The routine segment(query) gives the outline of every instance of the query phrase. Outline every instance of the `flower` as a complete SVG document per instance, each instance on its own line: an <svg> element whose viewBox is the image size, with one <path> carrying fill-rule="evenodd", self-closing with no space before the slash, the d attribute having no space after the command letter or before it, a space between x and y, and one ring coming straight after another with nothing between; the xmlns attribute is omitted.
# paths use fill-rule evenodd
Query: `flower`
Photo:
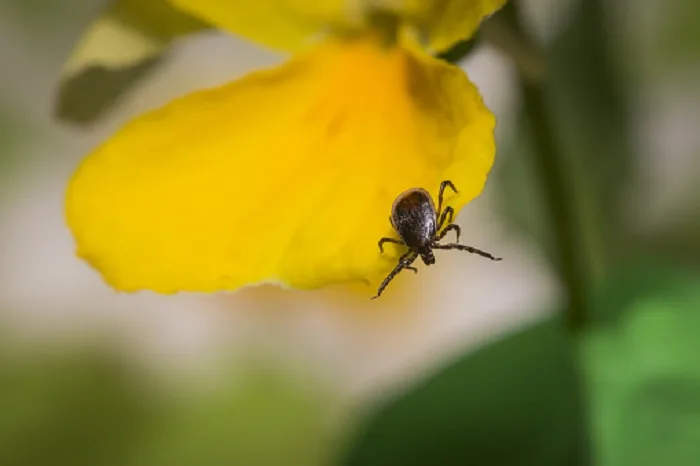
<svg viewBox="0 0 700 466"><path fill-rule="evenodd" d="M389 247L380 255L377 240L393 234L388 218L394 197L408 188L423 187L434 195L442 179L451 179L460 191L448 201L457 211L481 192L495 155L494 118L463 71L428 54L470 35L484 17L499 8L505 0L385 0L379 15L378 1L226 0L170 0L176 6L215 25L271 47L295 51L291 59L279 66L254 72L222 86L189 94L132 120L85 159L70 181L66 201L66 218L77 244L77 254L98 270L113 288L123 291L150 290L166 294L179 291L213 292L272 282L297 289L314 289L337 283L357 282L376 283L394 266L400 250Z"/></svg>

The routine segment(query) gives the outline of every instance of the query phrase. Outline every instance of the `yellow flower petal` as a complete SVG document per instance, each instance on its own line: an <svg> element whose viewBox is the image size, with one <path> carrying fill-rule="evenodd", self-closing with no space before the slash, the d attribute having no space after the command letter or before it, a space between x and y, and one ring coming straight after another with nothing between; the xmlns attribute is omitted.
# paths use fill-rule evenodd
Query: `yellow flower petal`
<svg viewBox="0 0 700 466"><path fill-rule="evenodd" d="M402 14L418 28L421 33L427 37L429 49L438 52L445 50L458 41L471 37L485 18L498 10L505 4L507 0L400 0Z"/></svg>
<svg viewBox="0 0 700 466"><path fill-rule="evenodd" d="M174 5L189 13L230 32L275 49L286 51L295 51L307 44L310 39L333 25L351 23L353 18L360 19L360 1L334 0L168 0Z"/></svg>
<svg viewBox="0 0 700 466"><path fill-rule="evenodd" d="M393 233L388 219L393 200L403 190L420 185L435 195L441 180L451 179L461 192L448 200L457 210L480 193L494 158L493 117L483 104L479 94L460 69L401 48L382 49L369 39L326 42L277 68L257 72L221 87L192 94L134 120L85 160L70 184L67 197L67 219L78 244L78 254L92 264L114 288L126 291L148 289L159 292L233 290L252 283L275 282L306 290L340 282L376 281L394 266L399 251L389 246L381 256L376 241Z"/></svg>

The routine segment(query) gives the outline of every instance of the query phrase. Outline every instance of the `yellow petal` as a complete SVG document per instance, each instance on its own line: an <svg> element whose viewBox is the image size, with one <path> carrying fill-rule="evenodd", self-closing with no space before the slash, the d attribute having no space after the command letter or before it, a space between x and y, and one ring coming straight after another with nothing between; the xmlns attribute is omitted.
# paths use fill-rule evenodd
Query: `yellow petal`
<svg viewBox="0 0 700 466"><path fill-rule="evenodd" d="M300 49L314 37L334 25L345 24L360 20L360 1L342 0L168 0L174 5L189 13L230 32L275 49L286 51L294 51Z"/></svg>
<svg viewBox="0 0 700 466"><path fill-rule="evenodd" d="M114 288L126 291L149 289L157 292L234 290L253 283L274 282L305 290L350 281L375 282L394 266L399 250L387 245L384 256L379 253L376 241L393 233L388 219L393 200L402 190L422 186L435 195L441 180L450 178L461 192L448 200L457 210L480 193L494 158L493 115L485 108L477 91L460 69L401 48L382 49L369 38L348 42L326 42L279 67L254 73L221 87L189 95L132 121L85 160L70 183L67 198L67 219L77 242L79 254L95 267Z"/></svg>
<svg viewBox="0 0 700 466"><path fill-rule="evenodd" d="M505 4L507 0L400 0L401 5L400 10L403 16L419 29L420 33L427 38L429 48L433 51L438 52L445 50L458 41L471 37L485 18L498 10Z"/></svg>

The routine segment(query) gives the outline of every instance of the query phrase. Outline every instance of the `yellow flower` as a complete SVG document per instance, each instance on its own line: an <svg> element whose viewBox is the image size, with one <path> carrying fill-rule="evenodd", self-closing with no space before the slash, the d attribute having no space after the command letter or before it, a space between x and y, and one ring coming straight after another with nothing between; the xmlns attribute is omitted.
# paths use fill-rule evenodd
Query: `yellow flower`
<svg viewBox="0 0 700 466"><path fill-rule="evenodd" d="M448 201L457 211L481 192L494 158L494 118L462 70L428 55L472 34L482 19L500 7L506 0L326 0L312 3L304 0L170 0L176 6L215 25L272 47L296 51L296 55L280 66L255 72L222 86L189 94L131 121L84 160L68 186L65 216L77 242L77 253L99 271L111 286L122 291L150 290L158 292L234 290L247 285L274 283L301 289L315 289L334 283L358 282L375 283L392 268L400 251L389 247L382 256L377 247L378 238L393 235L388 218L394 197L408 188L423 187L435 195L440 182L450 178L460 191Z"/></svg>

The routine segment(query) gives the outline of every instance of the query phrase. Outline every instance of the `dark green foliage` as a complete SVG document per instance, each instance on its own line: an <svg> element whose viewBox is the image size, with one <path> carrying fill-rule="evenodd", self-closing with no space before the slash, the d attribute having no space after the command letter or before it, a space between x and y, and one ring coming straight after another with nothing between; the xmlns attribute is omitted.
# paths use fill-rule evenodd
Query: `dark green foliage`
<svg viewBox="0 0 700 466"><path fill-rule="evenodd" d="M471 354L466 355L428 379L417 383L395 398L378 407L354 438L342 464L362 466L415 465L553 465L570 466L587 464L586 436L573 352L559 321L550 321L524 330Z"/></svg>
<svg viewBox="0 0 700 466"><path fill-rule="evenodd" d="M52 465L89 466L124 464L133 452L138 439L151 428L158 410L151 393L137 383L138 379L116 356L91 347L90 351L79 351L57 355L23 355L14 357L6 352L0 360L0 464L18 466Z"/></svg>

